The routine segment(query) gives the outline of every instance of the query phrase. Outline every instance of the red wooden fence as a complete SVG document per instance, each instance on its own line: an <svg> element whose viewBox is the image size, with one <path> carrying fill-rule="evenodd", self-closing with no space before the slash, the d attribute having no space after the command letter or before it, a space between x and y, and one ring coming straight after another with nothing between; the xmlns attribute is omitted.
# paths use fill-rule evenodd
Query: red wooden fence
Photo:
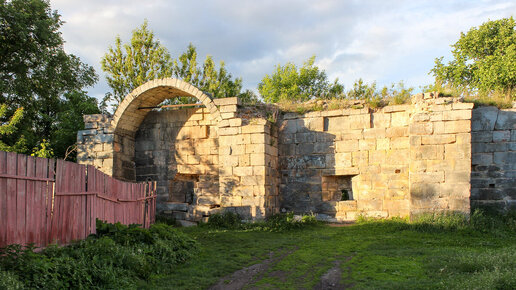
<svg viewBox="0 0 516 290"><path fill-rule="evenodd" d="M120 222L124 224L138 224L148 227L154 222L155 218L156 187L154 182L140 183L134 183L119 181L101 172L92 166L87 166L65 161L33 157L19 154L0 151L0 247L15 243L20 244L32 243L40 247L53 243L66 244L72 241L83 239L96 231L95 222L97 218L111 223Z"/></svg>

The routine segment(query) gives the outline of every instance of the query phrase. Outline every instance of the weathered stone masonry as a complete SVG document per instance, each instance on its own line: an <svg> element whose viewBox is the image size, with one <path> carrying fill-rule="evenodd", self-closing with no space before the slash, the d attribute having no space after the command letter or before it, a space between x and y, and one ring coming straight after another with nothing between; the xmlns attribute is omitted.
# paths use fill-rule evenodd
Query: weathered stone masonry
<svg viewBox="0 0 516 290"><path fill-rule="evenodd" d="M515 112L484 108L472 110L473 104L462 103L452 98L440 98L431 94L413 96L412 105L390 106L377 110L367 108L312 112L300 115L287 112L273 124L264 117L249 116L241 107L238 98L212 99L188 84L174 79L164 79L150 82L138 88L126 97L112 119L102 115L85 116L86 129L78 133L79 162L93 164L107 173L127 180L155 180L158 184L158 210L172 213L179 219L200 220L221 209L234 210L246 218L259 218L284 210L299 212L312 212L341 220L354 220L358 214L379 217L406 216L423 212L450 210L469 213L470 205L511 208L514 196L516 127ZM187 95L197 97L200 102L197 108L163 111L155 111L140 108L154 106L168 98Z"/></svg>

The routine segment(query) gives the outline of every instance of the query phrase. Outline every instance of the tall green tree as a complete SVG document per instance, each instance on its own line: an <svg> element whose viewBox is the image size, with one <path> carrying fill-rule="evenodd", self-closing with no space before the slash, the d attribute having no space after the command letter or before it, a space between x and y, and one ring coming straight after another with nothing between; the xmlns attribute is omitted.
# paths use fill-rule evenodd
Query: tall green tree
<svg viewBox="0 0 516 290"><path fill-rule="evenodd" d="M192 84L201 90L210 94L213 98L230 97L240 96L242 87L242 79L240 78L233 79L232 75L226 70L224 61L220 61L218 69L211 55L207 55L202 66L198 66L196 49L191 42L188 46L186 51L179 56L177 60L174 60L174 76ZM171 103L192 103L196 101L196 99L186 97L183 97L170 100Z"/></svg>
<svg viewBox="0 0 516 290"><path fill-rule="evenodd" d="M59 30L63 23L57 11L52 11L49 2L44 0L0 0L0 103L8 104L7 115L12 115L19 108L24 107L24 113L15 133L1 136L0 138L8 147L21 142L26 144L22 153L27 153L45 139L49 139L56 127L56 119L59 112L63 94L75 91L80 91L84 88L92 85L96 82L97 77L92 67L84 63L77 57L64 51L63 45L64 41Z"/></svg>
<svg viewBox="0 0 516 290"><path fill-rule="evenodd" d="M158 78L175 77L187 82L210 94L215 98L222 97L239 96L242 86L240 78L233 79L231 74L226 70L224 62L217 68L211 56L207 56L201 67L197 60L197 50L191 43L187 48L177 59L173 59L168 51L155 37L153 32L149 30L147 20L141 27L133 31L131 43L122 44L120 37L115 38L115 45L111 47L101 60L103 71L107 74L106 78L112 92L107 93L103 101L103 107L111 104L115 109L127 94L137 87L148 81ZM188 103L196 102L192 97L179 97L166 101L167 104Z"/></svg>
<svg viewBox="0 0 516 290"><path fill-rule="evenodd" d="M103 57L101 61L103 71L106 73L106 79L112 91L107 93L103 101L103 107L112 102L115 109L127 94L137 87L152 79L170 77L172 76L173 68L173 62L167 49L154 37L154 33L148 29L147 19L143 24L132 32L132 37L130 43L122 44L120 37L116 37L114 46L109 48L107 53Z"/></svg>
<svg viewBox="0 0 516 290"><path fill-rule="evenodd" d="M271 75L266 75L259 84L258 89L260 94L267 103L274 103L284 101L302 102L314 98L331 98L340 96L343 92L344 87L339 83L337 78L332 84L328 80L325 71L320 69L314 65L315 61L315 56L311 56L300 69L294 64L289 62L283 66L277 65L274 71Z"/></svg>
<svg viewBox="0 0 516 290"><path fill-rule="evenodd" d="M453 59L446 64L443 63L443 57L436 59L434 68L431 71L435 77L437 82L443 85L465 90L470 90L490 93L496 91L502 92L508 95L514 95L516 86L516 37L515 20L511 17L498 20L490 21L484 23L478 27L473 27L466 33L462 33L458 41L452 45L452 51Z"/></svg>

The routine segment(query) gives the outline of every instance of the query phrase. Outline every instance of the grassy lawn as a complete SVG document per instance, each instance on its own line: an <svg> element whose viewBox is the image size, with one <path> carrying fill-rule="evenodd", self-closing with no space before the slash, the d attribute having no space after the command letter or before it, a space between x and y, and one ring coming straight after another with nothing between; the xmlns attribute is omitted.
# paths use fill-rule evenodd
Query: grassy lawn
<svg viewBox="0 0 516 290"><path fill-rule="evenodd" d="M138 285L143 288L203 289L217 283L220 279L244 267L259 263L272 255L280 258L252 280L245 288L259 288L310 289L317 285L324 274L333 267L335 261L341 261L341 283L355 288L410 289L448 288L457 289L471 288L476 289L496 288L503 289L516 288L516 233L508 231L481 231L469 229L445 229L431 225L426 227L415 227L400 221L383 221L362 223L344 227L333 227L322 225L287 231L277 232L234 230L218 230L202 227L180 229L199 242L200 252L184 264L175 266L171 273L163 276L154 276L149 283Z"/></svg>

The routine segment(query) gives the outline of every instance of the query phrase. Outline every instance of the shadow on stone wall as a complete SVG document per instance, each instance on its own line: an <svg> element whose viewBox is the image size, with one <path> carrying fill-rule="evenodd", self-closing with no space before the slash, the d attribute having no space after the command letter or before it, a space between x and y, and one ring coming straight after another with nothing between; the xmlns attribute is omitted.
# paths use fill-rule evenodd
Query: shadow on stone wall
<svg viewBox="0 0 516 290"><path fill-rule="evenodd" d="M324 127L319 130L311 130L314 126L305 119L292 119L290 120L284 120L279 130L279 162L281 178L280 186L281 206L282 210L291 211L298 213L307 213L311 212L335 215L336 211L336 201L328 200L323 200L323 184L322 179L324 175L330 176L333 175L331 168L335 168L335 135L323 131Z"/></svg>
<svg viewBox="0 0 516 290"><path fill-rule="evenodd" d="M176 146L176 142L181 130L196 111L191 109L187 110L155 111L149 112L140 126L135 137L135 147L134 158L136 173L136 181L146 181L151 180L157 182L157 187L158 201L157 206L158 212L166 209L165 202L177 202L193 204L197 204L199 196L198 187L199 179L206 171L215 172L219 169L213 164L204 163L200 159L197 165L205 171L199 170L195 172L196 164L191 164L190 171L185 173L181 172L177 167L191 163L197 163L190 161L189 163L184 154L178 154ZM196 144L193 140L183 139L180 144L190 146L190 149L186 148L184 150L192 153L191 156L195 156L195 148ZM175 189L181 192L170 192Z"/></svg>
<svg viewBox="0 0 516 290"><path fill-rule="evenodd" d="M499 110L497 107L482 107L473 110L472 121L472 159L471 182L471 208L481 208L490 211L505 211L516 210L516 109Z"/></svg>

